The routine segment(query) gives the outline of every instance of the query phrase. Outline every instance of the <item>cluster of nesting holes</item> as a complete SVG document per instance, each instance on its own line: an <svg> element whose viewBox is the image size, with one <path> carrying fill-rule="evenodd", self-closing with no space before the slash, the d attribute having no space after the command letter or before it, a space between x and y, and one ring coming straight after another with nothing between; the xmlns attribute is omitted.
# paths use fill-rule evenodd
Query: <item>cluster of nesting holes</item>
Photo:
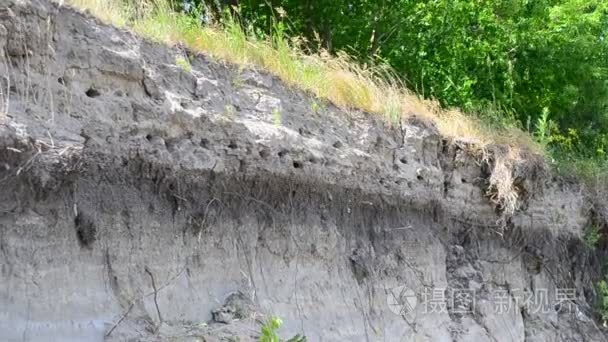
<svg viewBox="0 0 608 342"><path fill-rule="evenodd" d="M277 154L279 158L283 158L284 157L288 154L288 150L286 149L281 149ZM293 167L297 169L299 169L303 167L303 163L300 161L293 161L292 164ZM312 157L309 161L313 162L313 161ZM315 160L314 162L316 162Z"/></svg>

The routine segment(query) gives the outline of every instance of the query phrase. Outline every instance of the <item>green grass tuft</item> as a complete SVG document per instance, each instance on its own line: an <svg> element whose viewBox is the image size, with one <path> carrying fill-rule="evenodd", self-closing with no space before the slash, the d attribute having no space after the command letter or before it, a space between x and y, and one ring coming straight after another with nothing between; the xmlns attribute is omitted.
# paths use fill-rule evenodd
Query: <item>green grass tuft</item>
<svg viewBox="0 0 608 342"><path fill-rule="evenodd" d="M192 71L192 68L190 63L188 59L182 56L177 56L175 62L175 64L183 70L189 73Z"/></svg>

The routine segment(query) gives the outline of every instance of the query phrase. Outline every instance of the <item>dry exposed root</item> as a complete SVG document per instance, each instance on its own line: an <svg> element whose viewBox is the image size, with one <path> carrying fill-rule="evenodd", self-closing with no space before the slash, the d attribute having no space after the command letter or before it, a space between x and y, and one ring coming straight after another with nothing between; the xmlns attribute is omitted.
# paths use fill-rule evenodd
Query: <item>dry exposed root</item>
<svg viewBox="0 0 608 342"><path fill-rule="evenodd" d="M10 180L25 174L29 175L41 182L40 186L44 187L53 181L57 177L50 177L51 174L68 174L79 171L81 167L80 157L83 147L79 144L58 146L54 144L53 139L49 136L49 141L45 141L38 139L34 139L27 134L25 128L10 122L0 122L0 156L5 162L1 171L0 169L0 183Z"/></svg>
<svg viewBox="0 0 608 342"><path fill-rule="evenodd" d="M523 157L521 151L508 146L487 146L478 151L477 155L481 165L487 167L488 175L485 195L495 207L499 217L497 224L500 227L498 233L502 235L510 219L517 210L521 209L526 202L530 194L534 191L536 179L539 179L539 174L541 170L546 170L543 159L527 155Z"/></svg>
<svg viewBox="0 0 608 342"><path fill-rule="evenodd" d="M504 213L508 215L512 215L518 207L518 190L515 184L513 174L514 164L520 161L519 155L510 148L507 153L503 155L494 153L491 173L489 179L489 185L486 194L492 203L493 203Z"/></svg>

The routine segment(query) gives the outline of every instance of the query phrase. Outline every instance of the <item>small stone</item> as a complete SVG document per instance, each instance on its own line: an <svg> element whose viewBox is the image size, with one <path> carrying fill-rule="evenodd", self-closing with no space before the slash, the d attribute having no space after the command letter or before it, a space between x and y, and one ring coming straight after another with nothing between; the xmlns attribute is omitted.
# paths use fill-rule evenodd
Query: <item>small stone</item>
<svg viewBox="0 0 608 342"><path fill-rule="evenodd" d="M271 88L273 84L271 76L263 74L250 70L243 72L240 76L241 81L246 84L258 87L269 89Z"/></svg>
<svg viewBox="0 0 608 342"><path fill-rule="evenodd" d="M586 323L591 322L591 319L581 311L577 304L576 308L576 312L575 315L578 320Z"/></svg>
<svg viewBox="0 0 608 342"><path fill-rule="evenodd" d="M210 80L206 78L203 77L196 79L195 96L202 98L207 97L212 90L218 87L217 81Z"/></svg>
<svg viewBox="0 0 608 342"><path fill-rule="evenodd" d="M234 317L232 313L223 311L221 309L216 311L212 312L212 316L214 321L218 323L222 323L227 324L231 323L234 319Z"/></svg>
<svg viewBox="0 0 608 342"><path fill-rule="evenodd" d="M281 100L277 98L264 94L260 94L259 100L255 107L258 111L267 113L271 113L275 111L275 110L279 110L280 112L281 104Z"/></svg>
<svg viewBox="0 0 608 342"><path fill-rule="evenodd" d="M146 94L155 99L161 100L164 99L164 95L157 83L155 79L154 79L149 71L146 71L143 78L143 86L146 93Z"/></svg>

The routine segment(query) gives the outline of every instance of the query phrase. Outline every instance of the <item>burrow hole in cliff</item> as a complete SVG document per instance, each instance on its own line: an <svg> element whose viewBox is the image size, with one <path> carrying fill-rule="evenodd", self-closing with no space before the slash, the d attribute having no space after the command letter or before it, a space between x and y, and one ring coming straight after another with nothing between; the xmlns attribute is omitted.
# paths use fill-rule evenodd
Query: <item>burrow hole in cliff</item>
<svg viewBox="0 0 608 342"><path fill-rule="evenodd" d="M91 87L85 92L86 96L87 96L91 98L95 98L101 95L101 93L99 91L92 87Z"/></svg>
<svg viewBox="0 0 608 342"><path fill-rule="evenodd" d="M259 151L259 154L261 158L266 159L269 157L270 152L268 150L264 149L263 149Z"/></svg>
<svg viewBox="0 0 608 342"><path fill-rule="evenodd" d="M78 213L74 220L77 239L81 247L86 248L92 249L93 245L96 240L97 234L96 228L92 220L86 215L82 213Z"/></svg>

